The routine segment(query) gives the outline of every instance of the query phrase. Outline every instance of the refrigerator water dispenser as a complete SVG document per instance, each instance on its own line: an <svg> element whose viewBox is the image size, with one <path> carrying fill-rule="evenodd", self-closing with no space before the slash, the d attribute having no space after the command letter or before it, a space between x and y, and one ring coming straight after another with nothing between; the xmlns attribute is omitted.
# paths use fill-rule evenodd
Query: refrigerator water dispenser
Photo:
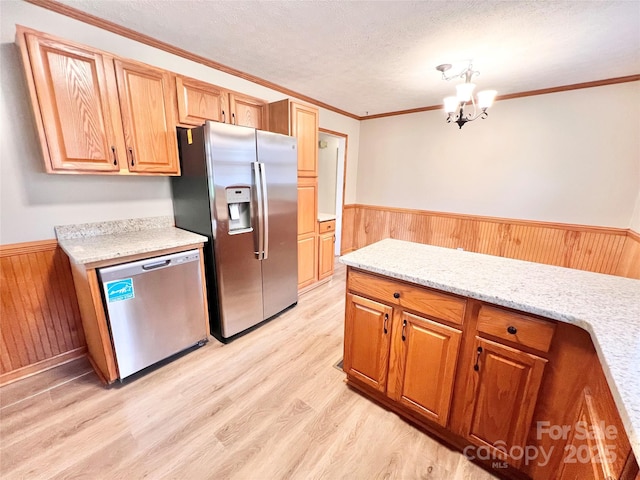
<svg viewBox="0 0 640 480"><path fill-rule="evenodd" d="M229 234L238 234L252 231L250 213L251 191L250 187L227 187L225 192L228 210L229 226Z"/></svg>

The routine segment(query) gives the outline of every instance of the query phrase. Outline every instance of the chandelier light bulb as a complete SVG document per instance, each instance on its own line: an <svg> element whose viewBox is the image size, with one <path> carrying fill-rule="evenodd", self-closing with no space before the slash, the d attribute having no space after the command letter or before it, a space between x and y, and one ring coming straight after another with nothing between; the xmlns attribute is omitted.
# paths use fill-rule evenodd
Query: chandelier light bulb
<svg viewBox="0 0 640 480"><path fill-rule="evenodd" d="M475 84L471 83L463 83L456 86L457 97L460 102L467 102L471 100L473 92L475 88Z"/></svg>
<svg viewBox="0 0 640 480"><path fill-rule="evenodd" d="M444 108L446 113L451 114L456 112L458 108L459 102L457 97L453 96L449 96L449 97L444 98Z"/></svg>
<svg viewBox="0 0 640 480"><path fill-rule="evenodd" d="M489 108L492 104L498 92L494 90L484 90L477 93L478 107L482 109Z"/></svg>

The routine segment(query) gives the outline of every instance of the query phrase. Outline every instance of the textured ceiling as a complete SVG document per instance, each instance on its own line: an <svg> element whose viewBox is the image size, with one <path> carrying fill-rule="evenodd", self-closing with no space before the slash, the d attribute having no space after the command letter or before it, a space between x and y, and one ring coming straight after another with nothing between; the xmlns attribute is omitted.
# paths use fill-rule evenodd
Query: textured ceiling
<svg viewBox="0 0 640 480"><path fill-rule="evenodd" d="M640 73L640 1L325 1L243 1L79 0L62 0L65 4L145 34L236 69L272 82L358 116L436 105L454 90L454 85L441 79L434 66L473 59L474 68L482 73L473 79L480 89L491 88L507 94L630 75Z"/></svg>

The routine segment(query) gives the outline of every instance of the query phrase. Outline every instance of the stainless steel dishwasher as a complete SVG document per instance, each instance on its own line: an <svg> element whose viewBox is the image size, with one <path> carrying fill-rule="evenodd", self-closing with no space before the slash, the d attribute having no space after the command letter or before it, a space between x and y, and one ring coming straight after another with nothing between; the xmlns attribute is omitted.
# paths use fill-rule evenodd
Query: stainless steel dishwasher
<svg viewBox="0 0 640 480"><path fill-rule="evenodd" d="M103 289L103 300L107 311L114 350L121 380L151 365L197 344L204 344L207 340L207 317L204 306L199 250L192 250L98 269Z"/></svg>

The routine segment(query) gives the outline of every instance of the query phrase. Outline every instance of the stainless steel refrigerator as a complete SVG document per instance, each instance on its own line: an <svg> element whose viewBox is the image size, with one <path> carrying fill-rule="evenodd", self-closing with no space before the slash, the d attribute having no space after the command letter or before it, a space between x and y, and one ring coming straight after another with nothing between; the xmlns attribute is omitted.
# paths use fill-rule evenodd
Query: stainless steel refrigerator
<svg viewBox="0 0 640 480"><path fill-rule="evenodd" d="M182 174L171 179L175 226L207 236L210 240L205 246L205 276L207 285L211 335L225 342L283 311L297 303L297 146L295 138L245 127L208 121L204 126L190 129L178 128L178 139Z"/></svg>

